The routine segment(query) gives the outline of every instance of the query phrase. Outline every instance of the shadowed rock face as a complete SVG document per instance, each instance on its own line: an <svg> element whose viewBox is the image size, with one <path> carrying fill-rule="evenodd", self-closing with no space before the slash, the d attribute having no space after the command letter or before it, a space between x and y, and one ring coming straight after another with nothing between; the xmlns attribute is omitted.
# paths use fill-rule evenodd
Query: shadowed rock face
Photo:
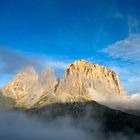
<svg viewBox="0 0 140 140"><path fill-rule="evenodd" d="M22 105L29 108L35 106L41 106L49 103L62 102L75 102L79 101L96 100L102 100L118 98L124 98L125 96L125 92L124 94L123 88L117 75L114 71L112 71L106 67L93 64L90 63L84 60L81 60L77 61L73 62L75 63L69 65L65 71L64 77L58 81L54 73L50 68L41 73L41 75L38 75L33 68L29 67L24 70L20 73L16 75L12 82L11 82L2 89L4 93L4 95L16 99L17 104L18 106Z"/></svg>

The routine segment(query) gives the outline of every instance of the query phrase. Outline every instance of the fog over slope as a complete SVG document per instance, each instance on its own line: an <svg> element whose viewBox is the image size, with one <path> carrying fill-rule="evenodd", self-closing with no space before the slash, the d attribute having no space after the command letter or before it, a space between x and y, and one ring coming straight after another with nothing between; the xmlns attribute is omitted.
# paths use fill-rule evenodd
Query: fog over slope
<svg viewBox="0 0 140 140"><path fill-rule="evenodd" d="M62 118L64 119L56 122L54 122L48 126L48 124L44 124L39 122L40 121L26 116L27 115L17 112L9 111L7 112L0 112L0 139L5 140L31 140L31 139L35 140L39 140L39 139L43 140L50 139L54 140L63 139L61 140L70 139L68 140L75 139L84 140L88 137L87 136L82 130L74 128L70 123L70 119L68 118Z"/></svg>
<svg viewBox="0 0 140 140"><path fill-rule="evenodd" d="M55 140L59 140L57 139L66 140L72 140L70 139L77 140L119 140L133 140L131 139L139 140L140 136L134 133L131 129L126 131L126 130L116 133L111 132L106 135L106 134L103 130L103 126L102 122L104 118L100 118L100 121L97 121L90 118L90 112L89 112L84 116L80 122L75 124L75 121L69 116L58 117L58 118L53 121L45 122L44 121L32 116L32 117L26 114L20 112L10 111L6 111L4 112L0 112L0 139L5 140L32 140L30 139L37 140L39 139L44 140L48 139ZM93 115L96 115L96 111L95 114Z"/></svg>

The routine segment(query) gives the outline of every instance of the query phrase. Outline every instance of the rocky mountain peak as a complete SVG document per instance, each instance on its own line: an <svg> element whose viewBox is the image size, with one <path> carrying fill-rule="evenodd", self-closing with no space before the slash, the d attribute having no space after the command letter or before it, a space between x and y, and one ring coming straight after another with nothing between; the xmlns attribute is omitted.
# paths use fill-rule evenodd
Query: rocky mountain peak
<svg viewBox="0 0 140 140"><path fill-rule="evenodd" d="M51 68L47 68L41 73L40 78L45 80L50 79L57 79L55 75L54 70Z"/></svg>
<svg viewBox="0 0 140 140"><path fill-rule="evenodd" d="M2 89L3 92L5 96L11 97L18 100L19 99L20 99L26 95L30 89L31 89L34 84L35 83L36 83L38 79L38 75L36 71L35 71L33 67L29 66L25 68L20 72L18 73L17 74L10 83L9 83L3 88Z"/></svg>
<svg viewBox="0 0 140 140"><path fill-rule="evenodd" d="M20 70L22 71L18 74L22 74L33 75L38 75L36 71L33 67L33 66L30 65L28 66L24 68L22 69L24 70Z"/></svg>
<svg viewBox="0 0 140 140"><path fill-rule="evenodd" d="M8 96L13 98L16 99L17 104L21 104L29 107L36 106L52 102L71 102L90 100L108 100L125 97L125 94L123 88L119 79L116 73L108 68L104 66L101 66L97 64L93 64L87 61L83 60L79 60L69 65L65 71L64 76L62 79L58 80L54 73L54 71L50 68L45 69L40 75L37 74L35 70L31 67L30 66L26 68L16 75L13 80L2 89L2 93L3 92L5 96Z"/></svg>
<svg viewBox="0 0 140 140"><path fill-rule="evenodd" d="M48 91L51 89L49 88L54 88L54 86L57 82L57 78L55 74L53 69L51 68L46 68L41 74L39 78L38 84L40 84L44 90Z"/></svg>
<svg viewBox="0 0 140 140"><path fill-rule="evenodd" d="M65 77L75 74L77 75L80 74L89 78L92 77L90 78L96 77L100 77L102 75L103 77L103 75L107 77L107 76L112 75L116 75L116 73L108 68L108 67L97 65L99 64L93 64L87 61L82 59L82 60L75 61L73 64L68 65L68 66L65 72Z"/></svg>
<svg viewBox="0 0 140 140"><path fill-rule="evenodd" d="M30 90L28 94L26 95L22 101L20 101L20 104L26 105L26 106L30 107L37 104L38 105L43 104L43 100L47 101L47 99L49 99L54 95L55 87L58 84L57 77L56 77L54 72L53 69L49 68L46 68L39 76L38 80L33 86Z"/></svg>
<svg viewBox="0 0 140 140"><path fill-rule="evenodd" d="M72 64L68 65L68 66L65 72L63 80L63 86L64 84L67 88L66 91L73 95L85 95L85 93L87 97L87 91L89 94L89 89L91 94L89 95L91 99L91 95L94 99L95 94L92 93L98 93L98 95L103 94L99 97L114 98L114 96L125 96L125 94L121 83L119 79L117 74L113 71L111 70L107 67L98 65L99 64L93 64L87 61L83 60L79 60L77 61L76 61ZM70 89L69 92L67 89Z"/></svg>
<svg viewBox="0 0 140 140"><path fill-rule="evenodd" d="M45 69L40 75L35 71L33 67L29 66L25 68L14 77L13 80L2 89L5 96L11 97L15 99L18 106L22 106L22 105L27 107L27 106L29 107L35 104L39 101L44 98L47 98L47 96L51 96L55 89L54 89L57 83L57 79L54 73L53 69L49 68Z"/></svg>

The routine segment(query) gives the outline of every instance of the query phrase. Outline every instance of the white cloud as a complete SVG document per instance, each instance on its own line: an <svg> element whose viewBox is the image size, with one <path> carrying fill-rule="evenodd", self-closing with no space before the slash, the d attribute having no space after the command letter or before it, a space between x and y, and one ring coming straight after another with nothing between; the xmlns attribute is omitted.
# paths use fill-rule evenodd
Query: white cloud
<svg viewBox="0 0 140 140"><path fill-rule="evenodd" d="M137 61L139 61L140 63L140 34L132 34L130 35L126 38L124 40L118 41L115 43L100 51L103 52L114 58L120 58L124 60Z"/></svg>
<svg viewBox="0 0 140 140"><path fill-rule="evenodd" d="M0 87L4 86L4 85L10 81L13 76L23 68L29 65L32 65L36 70L41 71L45 68L48 67L50 67L54 69L56 73L57 76L61 76L61 75L66 67L67 67L68 63L72 62L73 61L67 58L56 56L48 56L44 54L34 54L21 51L13 49L8 49L10 48L0 46Z"/></svg>
<svg viewBox="0 0 140 140"><path fill-rule="evenodd" d="M139 111L140 107L140 93L134 93L130 96L129 97L131 106L132 106L134 110L137 110L138 109Z"/></svg>
<svg viewBox="0 0 140 140"><path fill-rule="evenodd" d="M130 16L127 17L128 23L128 27L130 35L132 33L136 33L140 32L140 28L138 27L140 27L140 23L138 19L134 17Z"/></svg>
<svg viewBox="0 0 140 140"><path fill-rule="evenodd" d="M53 67L51 68L58 69L65 69L67 65L71 60L64 58L62 58L58 56L53 57L43 54L35 54L21 51L7 48L8 47L1 47L0 45L0 64L1 70L0 68L0 73L8 74L10 73L14 73L27 66L30 65L34 66L36 68Z"/></svg>
<svg viewBox="0 0 140 140"><path fill-rule="evenodd" d="M125 15L121 13L116 13L116 17L114 14L114 17L119 18L126 21L128 26L128 36L125 38L112 44L105 48L100 51L101 52L106 54L111 58L108 63L110 63L106 65L109 65L111 69L116 70L120 77L126 92L129 94L135 93L140 91L140 85L139 87L140 79L140 22L139 18L133 15ZM116 62L118 63L115 63Z"/></svg>
<svg viewBox="0 0 140 140"><path fill-rule="evenodd" d="M43 56L45 55L41 56L43 55L38 56L41 57L39 58L43 60L43 65L42 63L43 67L51 67L55 69L62 69L63 70L67 67L68 63L72 61L73 60L69 60L68 58L68 60L64 58L54 57Z"/></svg>

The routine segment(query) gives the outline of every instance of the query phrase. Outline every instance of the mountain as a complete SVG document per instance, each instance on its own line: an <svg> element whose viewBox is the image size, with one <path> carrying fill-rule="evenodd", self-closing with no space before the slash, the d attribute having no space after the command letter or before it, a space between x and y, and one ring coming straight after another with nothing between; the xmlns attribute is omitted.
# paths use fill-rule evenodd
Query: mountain
<svg viewBox="0 0 140 140"><path fill-rule="evenodd" d="M28 94L30 90L36 82L38 79L38 75L35 71L31 66L30 66L26 68L16 75L11 82L6 85L6 86L2 88L2 91L4 95L12 98L16 100L16 102L17 102L23 98L24 96Z"/></svg>
<svg viewBox="0 0 140 140"><path fill-rule="evenodd" d="M6 85L6 86L2 88L3 95L7 97L10 97L14 99L16 103L16 106L24 106L29 108L35 104L39 101L43 102L42 101L42 99L45 98L49 97L54 91L55 90L55 86L57 83L57 79L53 72L53 70L49 68L43 71L40 76L36 71L35 71L33 67L30 66L24 69L15 76L11 82Z"/></svg>
<svg viewBox="0 0 140 140"><path fill-rule="evenodd" d="M59 85L57 89L57 94L59 94L63 98L62 94L66 95L69 97L67 98L68 100L70 96L71 97L75 99L77 99L81 98L85 100L96 100L102 102L120 99L125 99L126 97L126 95L124 91L120 81L116 73L108 68L104 66L101 66L97 64L92 64L84 60L80 60L76 61L72 64L69 65L65 72L63 79L61 80Z"/></svg>
<svg viewBox="0 0 140 140"><path fill-rule="evenodd" d="M101 66L97 64L91 64L90 62L83 60L78 60L68 66L65 71L64 75L62 79L57 79L52 69L50 67L40 74L38 74L32 67L28 67L26 68L15 76L13 80L3 88L2 89L4 96L7 96L12 98L15 99L16 103L17 106L21 106L29 108L43 106L47 104L54 103L63 103L70 102L70 103L82 101L89 101L94 100L100 102L104 104L107 102L111 102L118 100L127 100L127 97L124 91L120 81L116 73L108 68L104 66Z"/></svg>
<svg viewBox="0 0 140 140"><path fill-rule="evenodd" d="M138 115L138 110L133 109L139 109L139 107L135 108L139 100L136 99L140 96L137 94L131 97L127 96L124 91L121 83L118 76L115 72L104 66L101 66L97 64L93 64L87 61L83 60L78 60L68 66L65 71L64 75L60 80L55 76L54 71L50 68L45 69L40 75L30 66L24 69L15 76L11 82L10 82L0 90L0 108L8 108L12 107L12 111L17 113L15 118L17 119L17 114L23 113L28 119L27 124L31 118L37 122L39 121L43 122L43 127L49 128L51 126L54 135L54 130L61 129L65 129L61 136L65 135L65 133L71 133L72 130L78 130L87 134L87 139L99 139L103 140L114 139L140 139L140 117L134 115ZM67 132L67 129L70 128L70 131ZM135 106L131 105L135 102ZM24 118L21 122L25 122ZM75 132L79 134L80 136L79 131ZM37 127L34 124L33 127ZM24 129L26 129L26 125Z"/></svg>
<svg viewBox="0 0 140 140"><path fill-rule="evenodd" d="M37 108L31 109L25 109L24 112L26 112L30 117L34 117L43 122L44 125L47 124L47 126L51 125L55 123L59 123L58 124L54 126L57 127L62 128L61 124L65 124L63 127L67 128L66 122L70 121L72 126L78 129L79 128L83 130L83 132L85 132L92 136L92 138L97 137L98 134L98 139L102 139L106 140L111 139L117 139L119 136L119 139L130 139L135 139L135 135L136 136L140 134L140 117L128 114L124 112L122 112L118 110L111 109L102 105L101 105L94 101L87 101L89 102L85 102L65 103L56 103L44 106L44 107ZM115 138L110 138L113 136ZM137 139L140 137L136 137ZM102 138L99 137L102 136Z"/></svg>
<svg viewBox="0 0 140 140"><path fill-rule="evenodd" d="M51 103L51 99L56 98L55 91L55 89L58 83L57 77L55 76L54 71L50 68L48 68L42 72L41 75L38 76L38 79L34 85L26 95L20 103L29 108L33 106L40 106L40 104L43 105L44 103L45 101L45 103L50 101Z"/></svg>

